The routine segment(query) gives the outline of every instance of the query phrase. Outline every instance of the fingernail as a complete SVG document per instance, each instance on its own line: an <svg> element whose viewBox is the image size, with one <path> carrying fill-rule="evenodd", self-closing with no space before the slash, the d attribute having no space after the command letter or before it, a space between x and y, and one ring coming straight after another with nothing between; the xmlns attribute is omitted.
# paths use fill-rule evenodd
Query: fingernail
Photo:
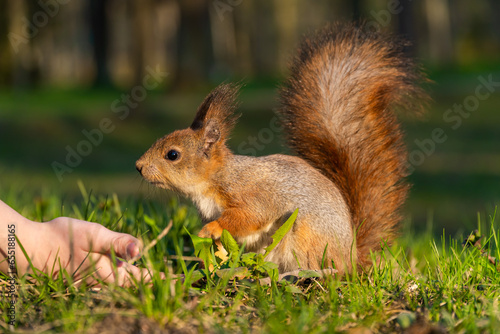
<svg viewBox="0 0 500 334"><path fill-rule="evenodd" d="M138 245L135 244L137 243L130 243L127 247L127 251L128 259L131 259L135 257L139 254L139 249Z"/></svg>

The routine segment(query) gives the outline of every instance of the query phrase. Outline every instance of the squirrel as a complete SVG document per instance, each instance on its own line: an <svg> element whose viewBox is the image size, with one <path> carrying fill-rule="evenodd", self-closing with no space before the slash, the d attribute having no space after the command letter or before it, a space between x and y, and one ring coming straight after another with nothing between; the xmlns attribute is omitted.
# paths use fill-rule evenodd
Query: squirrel
<svg viewBox="0 0 500 334"><path fill-rule="evenodd" d="M136 163L136 167L145 179L156 186L173 191L192 199L205 223L198 236L218 240L225 228L247 251L260 252L272 242L271 235L299 208L298 215L292 227L266 259L276 263L281 273L299 269L320 269L332 266L340 274L352 271L353 267L364 268L372 264L371 251L379 251L382 244L391 242L395 236L401 216L400 209L406 198L409 187L405 179L407 172L406 159L407 153L395 111L402 108L414 112L420 111L427 96L419 83L427 81L418 66L403 53L403 44L390 35L369 31L362 25L337 25L328 26L303 40L291 64L289 77L280 89L280 106L277 111L284 127L288 145L297 156L279 154L257 157L235 155L225 144L236 121L236 99L241 85L225 83L214 89L200 105L189 128L176 131L158 140Z"/></svg>

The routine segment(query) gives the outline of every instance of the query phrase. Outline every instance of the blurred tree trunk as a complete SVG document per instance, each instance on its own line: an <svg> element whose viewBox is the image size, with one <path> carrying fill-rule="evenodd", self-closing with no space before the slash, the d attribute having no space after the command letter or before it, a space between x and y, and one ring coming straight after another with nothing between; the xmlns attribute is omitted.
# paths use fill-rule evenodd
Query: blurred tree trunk
<svg viewBox="0 0 500 334"><path fill-rule="evenodd" d="M8 38L9 28L9 12L8 3L5 1L1 1L0 4L0 86L6 86L10 83L11 71L12 64L11 63L11 52Z"/></svg>
<svg viewBox="0 0 500 334"><path fill-rule="evenodd" d="M296 43L298 21L299 11L297 0L274 0L275 6L275 19L277 27L277 48L276 50L278 55L276 68L279 70L279 73L284 73L288 67L288 60L289 62L291 52L294 48Z"/></svg>
<svg viewBox="0 0 500 334"><path fill-rule="evenodd" d="M213 60L212 39L210 27L210 22L209 5L213 2L206 0L178 0L180 13L179 32L177 38L178 48L177 65L174 82L175 86L180 87L195 84L205 83L209 78L213 65Z"/></svg>
<svg viewBox="0 0 500 334"><path fill-rule="evenodd" d="M252 66L256 74L269 76L278 73L277 67L278 58L277 49L277 28L274 20L275 14L274 15L275 8L271 1L253 1L251 11L249 15L251 16L250 21L251 30L250 31L250 52L252 60Z"/></svg>
<svg viewBox="0 0 500 334"><path fill-rule="evenodd" d="M107 64L108 56L108 19L106 11L108 0L90 0L89 4L90 6L90 30L93 56L96 68L96 75L94 81L94 86L107 86L111 85L111 81Z"/></svg>
<svg viewBox="0 0 500 334"><path fill-rule="evenodd" d="M454 56L451 31L450 16L450 8L447 0L425 0L425 8L426 12L429 36L429 41L430 53L434 61L438 63L446 63L452 61Z"/></svg>
<svg viewBox="0 0 500 334"><path fill-rule="evenodd" d="M253 61L251 53L251 44L252 18L247 14L251 12L254 5L254 1L243 1L231 14L234 25L235 50L234 69L240 74L244 76L251 76L254 74Z"/></svg>
<svg viewBox="0 0 500 334"><path fill-rule="evenodd" d="M15 89L24 89L32 87L37 77L37 68L32 49L33 40L38 35L39 31L33 24L32 20L33 16L33 3L22 0L9 0L9 13L10 21L8 38L13 61L12 64L12 84Z"/></svg>
<svg viewBox="0 0 500 334"><path fill-rule="evenodd" d="M30 40L30 61L28 69L29 81L29 86L32 88L38 86L41 82L41 75L39 59L36 57L39 56L38 52L35 53L35 51L39 51L39 47L35 49L37 38L39 42L39 37L38 35L31 39ZM40 10L38 3L34 1L26 1L28 5L28 18L31 22L35 23L34 14ZM43 34L45 29L49 29L49 24L39 27L39 34ZM50 18L49 21L50 24Z"/></svg>
<svg viewBox="0 0 500 334"><path fill-rule="evenodd" d="M220 82L228 79L233 71L237 68L238 62L236 40L236 27L234 15L234 8L229 5L225 7L221 7L220 3L209 6L211 32L212 38L212 45L214 60L214 69L211 76L215 81ZM222 2L222 6L226 5Z"/></svg>
<svg viewBox="0 0 500 334"><path fill-rule="evenodd" d="M131 18L133 22L132 51L133 58L134 74L133 81L134 85L141 85L146 63L147 55L149 53L154 51L150 49L155 46L149 43L149 39L152 34L148 29L148 24L150 25L152 9L151 8L151 0L142 0L140 1L133 1L132 6Z"/></svg>

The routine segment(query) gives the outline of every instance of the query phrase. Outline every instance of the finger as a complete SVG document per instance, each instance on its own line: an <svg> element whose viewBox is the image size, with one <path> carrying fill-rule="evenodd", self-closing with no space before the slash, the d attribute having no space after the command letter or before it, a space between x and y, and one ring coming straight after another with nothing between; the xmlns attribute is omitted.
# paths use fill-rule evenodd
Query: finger
<svg viewBox="0 0 500 334"><path fill-rule="evenodd" d="M117 256L126 260L129 260L139 256L140 252L142 248L142 243L136 238L128 234L122 233L113 232L108 230L111 234L107 237L110 238L104 242L108 242L107 247L103 245L102 250L106 250L109 254L111 252L111 248L113 248Z"/></svg>
<svg viewBox="0 0 500 334"><path fill-rule="evenodd" d="M115 282L119 285L125 287L136 285L136 282L150 283L152 280L152 273L149 269L143 268L139 268L133 265L126 263L124 263L121 267L117 268L118 277L115 277Z"/></svg>
<svg viewBox="0 0 500 334"><path fill-rule="evenodd" d="M128 234L115 232L110 230L99 224L93 223L86 223L85 225L81 225L85 230L83 231L87 237L87 245L83 246L94 252L97 252L103 254L110 254L113 248L115 253L118 257L128 260L138 256L142 248L142 243L136 238Z"/></svg>
<svg viewBox="0 0 500 334"><path fill-rule="evenodd" d="M138 282L148 283L152 282L152 270L148 268L139 268L129 263L117 260L116 265L116 269L113 265L112 259L107 256L102 256L95 264L94 268L95 271L93 275L86 280L87 284L93 284L98 283L98 281L105 283L115 283L121 286L126 287L134 286ZM165 273L159 273L160 279L165 279Z"/></svg>
<svg viewBox="0 0 500 334"><path fill-rule="evenodd" d="M137 242L133 242L128 244L126 252L127 253L127 257L125 257L127 260L132 259L139 256L142 247L142 243L141 246L136 243Z"/></svg>

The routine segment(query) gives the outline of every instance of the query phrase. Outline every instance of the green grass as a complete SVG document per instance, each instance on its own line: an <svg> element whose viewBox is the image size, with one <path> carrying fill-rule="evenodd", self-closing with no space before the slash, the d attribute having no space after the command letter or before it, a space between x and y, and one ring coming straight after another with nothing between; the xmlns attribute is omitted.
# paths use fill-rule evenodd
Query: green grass
<svg viewBox="0 0 500 334"><path fill-rule="evenodd" d="M123 122L112 112L109 105L123 93L118 91L77 90L61 91L51 89L25 92L0 91L0 198L30 219L44 221L63 215L99 222L107 227L143 238L146 245L153 240L172 219L173 229L138 264L153 267L153 285L140 284L132 289L109 286L98 292L71 286L66 276L55 279L42 276L20 279L16 329L31 332L139 332L153 332L160 328L184 332L260 332L277 333L350 331L397 332L409 325L459 332L495 332L500 330L499 291L499 272L475 247L462 248L461 241L480 223L484 236L482 243L491 256L498 258L498 218L494 220L495 208L499 203L499 117L500 93L496 90L456 131L443 121L444 112L474 92L480 75L493 74L497 82L500 74L496 68L489 72L434 73L430 76L437 83L431 87L433 98L428 115L422 119L404 118L403 123L410 152L416 148L415 139L424 140L437 127L442 128L448 137L409 178L413 186L406 208L407 219L398 240L384 253L383 260L369 272L317 281L303 280L295 283L275 282L270 286L260 286L250 280L228 280L215 277L207 283L203 280L192 286L170 278L195 269L196 261L180 261L178 256L194 256L193 245L186 231L195 235L201 226L195 210L182 199L172 198L143 182L134 167L135 160L158 138L176 129L186 127L208 90L189 92L152 92ZM240 144L270 126L276 101L275 88L250 83L242 91L240 109L242 116L230 141L231 148L237 153ZM83 139L82 130L96 128L103 117L111 118L116 126L78 167L59 183L51 167L53 161L64 162L67 145L74 147ZM272 141L257 151L258 155L284 152L277 132ZM1 327L7 332L7 299L1 300ZM79 179L93 193L81 192L76 184ZM159 272L168 272L168 280L160 280ZM249 274L254 275L259 272L252 267Z"/></svg>
<svg viewBox="0 0 500 334"><path fill-rule="evenodd" d="M383 332L399 332L410 326L455 332L496 332L500 330L500 311L497 304L500 294L500 273L484 254L500 258L498 243L499 225L491 211L491 216L478 218L483 238L480 242L483 248L461 246L464 237L434 239L431 233L416 234L409 224L404 225L400 238L381 255L381 260L367 273L358 272L342 278L302 279L296 282L274 281L270 286L258 284L257 271L253 271L244 279L219 278L215 275L192 284L173 279L174 275L184 274L196 269L197 262L189 259L182 263L178 256L194 256L194 249L187 232L196 233L201 226L195 210L173 198L162 201L95 194L82 188L82 195L68 200L54 191L35 192L31 190L0 187L0 198L30 219L46 221L62 215L98 222L109 228L141 237L147 245L173 220L173 227L164 239L160 240L137 265L149 265L153 270L153 285L139 282L135 288L125 288L109 285L98 291L72 285L71 278L62 275L55 279L42 275L21 278L17 284L16 329L25 332L80 332L99 333L104 331L133 333L138 331L151 332L161 329L170 331L215 333L220 332L309 333L362 331ZM0 326L4 332L8 332L7 300L4 296L0 301L1 315ZM161 280L159 272L167 272L167 279ZM6 285L5 276L0 283Z"/></svg>
<svg viewBox="0 0 500 334"><path fill-rule="evenodd" d="M211 88L206 88L187 91L152 92L122 121L111 110L111 103L128 92L112 90L70 90L44 89L22 92L0 90L0 184L6 187L32 186L41 188L60 189L68 196L78 196L77 180L83 180L86 186L102 193L115 192L121 196L149 195L149 188L141 184L141 178L135 170L135 162L157 138L190 124L196 109ZM430 213L434 215L434 231L438 236L444 228L454 236L474 228L475 212L492 212L499 201L500 173L500 157L498 146L500 139L498 106L500 102L500 90L494 91L456 130L443 120L444 113L456 103L462 103L467 96L475 93L479 76L488 77L491 73L495 81L500 81L500 72L494 67L482 72L431 72L431 78L436 82L428 88L434 100L430 105L428 112L423 118L402 117L409 152L418 149L414 140L426 140L435 128L443 128L448 139L437 146L434 153L428 156L409 178L414 185L407 203L406 214L411 217L417 230L423 230ZM274 116L271 110L277 106L276 88L278 80L266 84L250 82L242 89L240 110L242 114L229 143L232 150L241 153L238 148L252 137L267 134ZM84 137L82 131L97 128L102 118L110 118L116 127L112 133L105 135L103 139L71 174L66 174L62 183L58 181L51 165L55 161L64 163L67 146L75 148ZM259 155L285 152L279 132L270 141L255 151Z"/></svg>

